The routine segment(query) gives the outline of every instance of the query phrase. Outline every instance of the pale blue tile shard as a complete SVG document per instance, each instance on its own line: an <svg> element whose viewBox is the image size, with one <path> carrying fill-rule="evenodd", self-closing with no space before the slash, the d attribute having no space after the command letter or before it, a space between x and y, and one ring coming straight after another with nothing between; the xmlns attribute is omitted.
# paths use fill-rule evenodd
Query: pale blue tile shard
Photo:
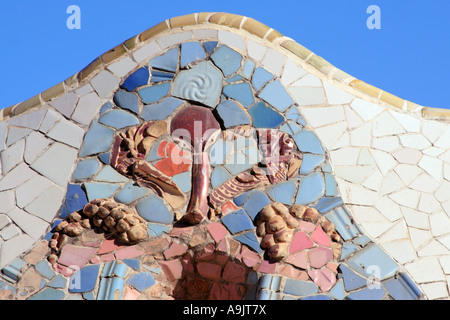
<svg viewBox="0 0 450 320"><path fill-rule="evenodd" d="M274 75L269 72L265 69L261 67L257 67L252 77L252 85L255 90L258 91L263 87L266 83L274 78Z"/></svg>
<svg viewBox="0 0 450 320"><path fill-rule="evenodd" d="M298 124L303 126L307 126L307 122L306 122L298 109L298 106L294 105L287 110L285 114L287 119L295 121Z"/></svg>
<svg viewBox="0 0 450 320"><path fill-rule="evenodd" d="M250 86L248 83L239 83L237 84L232 84L224 86L223 93L226 97L233 99L234 99L240 103L246 108L254 104L255 100Z"/></svg>
<svg viewBox="0 0 450 320"><path fill-rule="evenodd" d="M368 282L368 280L355 272L355 271L343 264L339 265L340 275L343 279L344 285L346 291L350 291L358 289L367 286Z"/></svg>
<svg viewBox="0 0 450 320"><path fill-rule="evenodd" d="M62 289L66 287L68 281L69 280L60 274L58 274L52 281L48 283L48 286L56 289L60 288Z"/></svg>
<svg viewBox="0 0 450 320"><path fill-rule="evenodd" d="M133 91L138 87L143 86L148 84L148 81L150 76L149 71L147 67L143 67L137 70L129 76L127 78L120 87L127 89L125 90L129 91Z"/></svg>
<svg viewBox="0 0 450 320"><path fill-rule="evenodd" d="M203 46L208 54L212 54L211 53L217 46L218 42L216 41L208 41L210 42L205 42L204 41Z"/></svg>
<svg viewBox="0 0 450 320"><path fill-rule="evenodd" d="M243 79L243 76L239 74L237 74L235 75L230 77L226 79L226 82L230 83L239 81Z"/></svg>
<svg viewBox="0 0 450 320"><path fill-rule="evenodd" d="M386 295L386 291L383 287L379 286L381 287L366 288L356 291L350 293L346 298L348 300L382 300Z"/></svg>
<svg viewBox="0 0 450 320"><path fill-rule="evenodd" d="M129 110L137 114L139 113L138 98L133 92L129 92L124 90L118 90L115 94L113 99L115 104L120 108ZM108 110L103 110L106 111Z"/></svg>
<svg viewBox="0 0 450 320"><path fill-rule="evenodd" d="M220 103L216 108L218 114L223 122L224 127L227 128L233 127L239 125L246 125L251 123L251 122L246 112L235 102L231 100L227 100Z"/></svg>
<svg viewBox="0 0 450 320"><path fill-rule="evenodd" d="M117 171L112 167L108 165L107 165L98 173L94 180L96 181L109 182L113 183L115 182L119 183L123 182L127 182L129 179L124 176Z"/></svg>
<svg viewBox="0 0 450 320"><path fill-rule="evenodd" d="M155 195L151 195L138 201L136 208L140 216L146 220L146 221L151 222L166 224L171 224L173 221L173 215L168 209L161 198L160 198Z"/></svg>
<svg viewBox="0 0 450 320"><path fill-rule="evenodd" d="M347 259L347 264L352 268L361 274L369 277L376 274L377 278L383 280L392 276L395 274L399 267L398 266L393 259L388 256L379 246L373 244L366 247Z"/></svg>
<svg viewBox="0 0 450 320"><path fill-rule="evenodd" d="M96 300L93 292L86 292L88 293L83 293L82 295L85 300L90 300L88 301L95 300Z"/></svg>
<svg viewBox="0 0 450 320"><path fill-rule="evenodd" d="M109 150L112 141L114 136L114 130L106 127L95 121L91 124L91 127L84 137L84 140L79 152L79 157L84 157L95 154L104 152Z"/></svg>
<svg viewBox="0 0 450 320"><path fill-rule="evenodd" d="M270 198L263 192L259 190L253 190L249 192L248 193L247 198L243 206L243 207L252 219L255 219L256 215L258 214L260 210L271 202Z"/></svg>
<svg viewBox="0 0 450 320"><path fill-rule="evenodd" d="M85 179L90 178L96 173L100 166L100 164L98 160L94 158L89 158L78 163L78 164L75 170L72 175L72 179L77 180Z"/></svg>
<svg viewBox="0 0 450 320"><path fill-rule="evenodd" d="M149 64L152 68L155 68L167 71L176 72L177 70L178 65L179 47L175 47L162 55L154 58L150 59Z"/></svg>
<svg viewBox="0 0 450 320"><path fill-rule="evenodd" d="M170 232L171 229L172 228L167 225L163 225L155 223L149 223L147 227L147 232L150 237L157 237L163 234L166 234Z"/></svg>
<svg viewBox="0 0 450 320"><path fill-rule="evenodd" d="M250 60L246 60L243 67L242 72L242 73L246 79L250 79L252 74L255 67L255 63L254 62Z"/></svg>
<svg viewBox="0 0 450 320"><path fill-rule="evenodd" d="M284 117L274 110L266 105L264 102L259 102L252 106L248 111L252 119L253 126L256 128L276 128L285 122Z"/></svg>
<svg viewBox="0 0 450 320"><path fill-rule="evenodd" d="M109 164L110 163L110 159L111 153L109 152L104 152L106 153L101 153L98 157L101 162L105 164Z"/></svg>
<svg viewBox="0 0 450 320"><path fill-rule="evenodd" d="M320 154L319 155L315 154L305 154L307 153L303 154L303 159L300 170L300 174L307 175L311 173L315 170L315 168L319 166L324 162L325 158L325 156Z"/></svg>
<svg viewBox="0 0 450 320"><path fill-rule="evenodd" d="M177 97L188 100L198 102L210 107L215 107L219 100L221 93L223 76L219 69L210 61L203 61L195 65L190 70L184 70L178 73L173 82L173 85L171 91L171 95Z"/></svg>
<svg viewBox="0 0 450 320"><path fill-rule="evenodd" d="M258 95L259 97L280 111L284 111L294 103L293 100L279 80L274 81L270 82L262 89Z"/></svg>
<svg viewBox="0 0 450 320"><path fill-rule="evenodd" d="M72 275L69 281L69 287L68 289L69 293L82 293L91 291L95 288L99 271L99 265L89 265L82 268L76 272Z"/></svg>
<svg viewBox="0 0 450 320"><path fill-rule="evenodd" d="M315 208L321 213L324 214L344 204L342 198L338 197L322 197L317 203L314 207Z"/></svg>
<svg viewBox="0 0 450 320"><path fill-rule="evenodd" d="M177 107L181 105L184 101L180 99L172 97L167 97L158 103L154 104L145 105L141 114L141 118L147 121L158 120L163 120L167 118Z"/></svg>
<svg viewBox="0 0 450 320"><path fill-rule="evenodd" d="M241 66L242 56L237 52L227 46L223 45L216 49L211 56L211 58L214 62L222 71L225 76L226 77L232 74L238 70Z"/></svg>
<svg viewBox="0 0 450 320"><path fill-rule="evenodd" d="M103 124L116 129L121 129L130 126L134 126L139 124L138 118L130 113L123 110L114 109L109 111L108 111L101 115L98 121Z"/></svg>
<svg viewBox="0 0 450 320"><path fill-rule="evenodd" d="M288 278L285 283L283 292L286 294L289 294L297 296L307 296L312 295L318 293L318 287L312 282L300 280L292 279Z"/></svg>
<svg viewBox="0 0 450 320"><path fill-rule="evenodd" d="M323 175L321 173L317 172L300 179L299 188L295 202L297 204L307 205L312 203L316 201L324 195L325 187Z"/></svg>
<svg viewBox="0 0 450 320"><path fill-rule="evenodd" d="M117 260L115 260L106 263L103 269L101 277L114 277L123 278L127 270L127 266Z"/></svg>
<svg viewBox="0 0 450 320"><path fill-rule="evenodd" d="M172 179L180 188L183 192L186 192L190 191L191 185L191 171L189 170L190 171L183 172L173 176Z"/></svg>
<svg viewBox="0 0 450 320"><path fill-rule="evenodd" d="M343 282L342 280L338 280L334 286L328 293L330 296L337 300L343 300L345 297L346 293L344 289Z"/></svg>
<svg viewBox="0 0 450 320"><path fill-rule="evenodd" d="M158 102L160 100L168 94L170 89L170 83L166 82L163 83L151 86L149 86L138 89L138 93L144 103L147 104Z"/></svg>
<svg viewBox="0 0 450 320"><path fill-rule="evenodd" d="M186 42L181 45L181 49L180 66L184 67L190 63L197 61L202 60L206 58L206 54L204 50L199 42Z"/></svg>
<svg viewBox="0 0 450 320"><path fill-rule="evenodd" d="M25 265L26 264L24 260L20 259L15 259L14 261L10 263L6 266L1 269L2 273L11 279L15 281L19 280L18 279L18 276L21 270Z"/></svg>
<svg viewBox="0 0 450 320"><path fill-rule="evenodd" d="M280 202L284 204L291 205L292 205L295 194L297 190L297 185L295 180L279 183L266 189L268 196L272 198L275 202Z"/></svg>
<svg viewBox="0 0 450 320"><path fill-rule="evenodd" d="M104 113L109 110L111 110L114 106L112 102L110 101L109 101L105 103L101 108L99 113L100 115Z"/></svg>
<svg viewBox="0 0 450 320"><path fill-rule="evenodd" d="M332 210L326 214L326 218L335 225L336 230L339 234L344 240L349 240L353 238L361 233L357 225L353 223L352 219L346 209L341 206L336 208Z"/></svg>
<svg viewBox="0 0 450 320"><path fill-rule="evenodd" d="M342 251L340 259L343 260L344 260L351 255L359 250L359 247L354 244L348 242L344 242L342 246Z"/></svg>
<svg viewBox="0 0 450 320"><path fill-rule="evenodd" d="M416 300L420 298L422 294L420 290L409 277L406 273L399 273L399 277L393 277L382 282L382 284L387 290L390 296L391 296L396 300Z"/></svg>
<svg viewBox="0 0 450 320"><path fill-rule="evenodd" d="M144 291L144 290L149 288L155 284L156 282L151 273L149 272L142 272L132 276L127 280L127 284L131 285L132 286L140 292Z"/></svg>
<svg viewBox="0 0 450 320"><path fill-rule="evenodd" d="M56 273L48 262L49 261L43 260L41 261L39 261L35 266L36 271L42 276L50 280L56 275Z"/></svg>
<svg viewBox="0 0 450 320"><path fill-rule="evenodd" d="M370 238L365 235L360 235L352 240L353 243L358 245L362 247L364 247L366 245L370 242L371 242Z"/></svg>
<svg viewBox="0 0 450 320"><path fill-rule="evenodd" d="M337 196L339 193L336 180L335 179L333 175L326 173L325 176L326 189L325 192L326 196Z"/></svg>
<svg viewBox="0 0 450 320"><path fill-rule="evenodd" d="M293 136L298 133L304 128L293 121L292 120L288 120L280 129L280 131L282 131L292 136Z"/></svg>
<svg viewBox="0 0 450 320"><path fill-rule="evenodd" d="M123 262L129 267L137 271L141 270L140 269L140 261L137 259L124 259Z"/></svg>
<svg viewBox="0 0 450 320"><path fill-rule="evenodd" d="M232 178L232 176L224 167L220 166L218 166L212 171L211 176L211 184L213 188L213 189L217 188L223 184L223 183Z"/></svg>
<svg viewBox="0 0 450 320"><path fill-rule="evenodd" d="M169 81L174 78L174 73L165 71L157 70L152 70L151 73L151 82L155 83L156 82Z"/></svg>
<svg viewBox="0 0 450 320"><path fill-rule="evenodd" d="M253 225L252 221L247 214L244 209L240 209L238 210L230 213L225 216L221 219L222 223L229 229L232 234L235 234L246 230L250 230L254 229L254 225Z"/></svg>
<svg viewBox="0 0 450 320"><path fill-rule="evenodd" d="M114 277L110 278L102 278L100 282L97 298L97 300L120 300L122 296L124 281L122 278L117 277Z"/></svg>
<svg viewBox="0 0 450 320"><path fill-rule="evenodd" d="M325 151L319 138L311 131L304 129L298 133L293 137L296 144L300 151L307 153L319 154L324 155Z"/></svg>
<svg viewBox="0 0 450 320"><path fill-rule="evenodd" d="M64 291L52 288L47 288L27 299L30 300L61 300L65 297L65 293Z"/></svg>
<svg viewBox="0 0 450 320"><path fill-rule="evenodd" d="M162 157L158 155L158 151L159 143L154 143L147 155L145 160L151 162L157 160L162 159Z"/></svg>
<svg viewBox="0 0 450 320"><path fill-rule="evenodd" d="M117 190L120 186L121 185L108 183L98 182L88 182L83 184L86 190L87 196L89 201L91 201L98 198L108 198L112 196Z"/></svg>
<svg viewBox="0 0 450 320"><path fill-rule="evenodd" d="M258 253L263 253L262 249L260 248L260 244L258 239L253 231L249 231L240 234L234 237L234 239L246 245Z"/></svg>

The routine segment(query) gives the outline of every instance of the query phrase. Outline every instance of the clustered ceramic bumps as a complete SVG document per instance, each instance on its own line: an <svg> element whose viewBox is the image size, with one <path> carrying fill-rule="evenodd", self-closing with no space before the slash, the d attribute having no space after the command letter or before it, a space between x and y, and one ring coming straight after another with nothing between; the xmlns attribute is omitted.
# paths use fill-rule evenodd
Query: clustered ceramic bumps
<svg viewBox="0 0 450 320"><path fill-rule="evenodd" d="M50 242L50 247L57 252L65 235L72 237L80 236L84 229L100 228L125 244L135 244L147 238L148 234L146 221L138 215L135 209L110 199L94 199L85 205L82 210L71 213L66 220L61 221L55 228L52 240Z"/></svg>
<svg viewBox="0 0 450 320"><path fill-rule="evenodd" d="M336 231L334 225L324 217L320 215L316 209L302 205L292 205L289 209L281 203L276 202L265 206L260 212L256 221L257 228L256 229L257 235L262 238L261 243L261 248L266 249L268 258L274 261L279 261L289 255L289 246L293 238L295 232L298 228L300 224L300 220L322 226L323 231L330 237L333 251L333 255L335 259L339 257L341 250L340 237Z"/></svg>

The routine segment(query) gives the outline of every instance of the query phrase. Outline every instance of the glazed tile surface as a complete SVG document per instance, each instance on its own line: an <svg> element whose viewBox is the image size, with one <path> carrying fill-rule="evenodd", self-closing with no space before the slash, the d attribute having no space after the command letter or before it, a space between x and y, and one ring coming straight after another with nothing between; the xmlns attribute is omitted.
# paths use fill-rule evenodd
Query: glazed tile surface
<svg viewBox="0 0 450 320"><path fill-rule="evenodd" d="M0 299L83 299L87 300L138 299L253 299L272 300L313 299L317 300L448 299L447 278L450 272L449 167L448 124L423 118L383 104L342 85L270 41L279 37L269 29L264 40L242 30L208 23L203 28L187 26L151 36L122 56L75 87L38 108L0 121Z"/></svg>

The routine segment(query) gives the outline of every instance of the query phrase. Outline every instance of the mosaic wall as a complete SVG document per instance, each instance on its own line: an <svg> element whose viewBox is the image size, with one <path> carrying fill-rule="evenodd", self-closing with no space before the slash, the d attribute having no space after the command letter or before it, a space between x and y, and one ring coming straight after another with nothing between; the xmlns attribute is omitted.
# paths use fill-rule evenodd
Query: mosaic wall
<svg viewBox="0 0 450 320"><path fill-rule="evenodd" d="M446 275L450 272L448 199L449 127L443 122L422 120L413 114L390 109L337 84L286 51L245 31L217 25L199 25L159 33L119 57L74 88L38 107L0 122L1 175L0 180L0 299L95 300L136 299L363 300L399 299L404 300L449 298Z"/></svg>

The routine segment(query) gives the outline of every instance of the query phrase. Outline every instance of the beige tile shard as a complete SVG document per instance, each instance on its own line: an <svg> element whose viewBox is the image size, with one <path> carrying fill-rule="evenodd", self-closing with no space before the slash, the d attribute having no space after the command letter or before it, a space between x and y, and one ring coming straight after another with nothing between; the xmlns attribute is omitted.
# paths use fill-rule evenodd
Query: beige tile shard
<svg viewBox="0 0 450 320"><path fill-rule="evenodd" d="M409 240L397 240L399 241L394 241L380 244L381 247L393 258L399 263L402 264L408 263L414 261L416 258L416 254L414 249Z"/></svg>
<svg viewBox="0 0 450 320"><path fill-rule="evenodd" d="M375 208L390 221L393 222L403 218L403 214L400 208L400 206L387 196L384 196L379 199L375 204Z"/></svg>
<svg viewBox="0 0 450 320"><path fill-rule="evenodd" d="M410 134L406 135L400 135L400 139L401 143L404 147L409 148L420 150L423 150L431 146L431 144L423 135L419 134Z"/></svg>
<svg viewBox="0 0 450 320"><path fill-rule="evenodd" d="M309 124L314 127L320 127L343 121L345 120L343 106L330 106L328 107L320 107L302 108L302 112Z"/></svg>
<svg viewBox="0 0 450 320"><path fill-rule="evenodd" d="M392 117L388 111L385 111L378 115L373 121L373 136L375 137L401 134L406 132L402 126Z"/></svg>
<svg viewBox="0 0 450 320"><path fill-rule="evenodd" d="M373 207L367 206L358 206L352 205L351 209L353 216L360 226L360 227L364 229L366 235L372 239L376 239L392 227L392 223L383 216L378 210Z"/></svg>
<svg viewBox="0 0 450 320"><path fill-rule="evenodd" d="M445 277L437 257L426 257L424 258L420 258L411 263L406 264L405 267L407 271L411 276L417 283L424 283L438 281L442 281Z"/></svg>
<svg viewBox="0 0 450 320"><path fill-rule="evenodd" d="M323 81L323 84L327 100L329 105L347 104L351 102L354 97L353 95L345 91L326 81Z"/></svg>
<svg viewBox="0 0 450 320"><path fill-rule="evenodd" d="M388 136L384 137L377 137L373 138L372 143L373 148L383 151L390 152L392 152L396 150L400 147L399 138L396 136Z"/></svg>
<svg viewBox="0 0 450 320"><path fill-rule="evenodd" d="M401 210L408 226L409 227L425 230L430 230L429 221L429 216L427 213L421 212L411 208L401 206Z"/></svg>
<svg viewBox="0 0 450 320"><path fill-rule="evenodd" d="M429 218L430 222L430 226L431 232L434 237L437 237L450 233L450 219L448 215L442 211L440 211L433 214L431 214Z"/></svg>
<svg viewBox="0 0 450 320"><path fill-rule="evenodd" d="M433 237L430 231L428 230L424 230L411 227L408 228L408 229L411 241L415 251L419 250L424 244L429 242L432 238Z"/></svg>
<svg viewBox="0 0 450 320"><path fill-rule="evenodd" d="M287 59L283 69L283 72L280 79L281 82L285 87L288 86L295 81L302 77L306 75L306 71L290 59Z"/></svg>
<svg viewBox="0 0 450 320"><path fill-rule="evenodd" d="M432 177L438 181L442 181L443 171L443 164L442 160L432 157L425 155L424 155L418 164L419 168L420 167L430 174Z"/></svg>
<svg viewBox="0 0 450 320"><path fill-rule="evenodd" d="M421 285L421 288L429 300L443 299L449 297L448 289L448 285L446 281L442 281L440 282L426 283Z"/></svg>

